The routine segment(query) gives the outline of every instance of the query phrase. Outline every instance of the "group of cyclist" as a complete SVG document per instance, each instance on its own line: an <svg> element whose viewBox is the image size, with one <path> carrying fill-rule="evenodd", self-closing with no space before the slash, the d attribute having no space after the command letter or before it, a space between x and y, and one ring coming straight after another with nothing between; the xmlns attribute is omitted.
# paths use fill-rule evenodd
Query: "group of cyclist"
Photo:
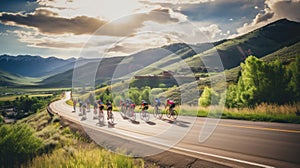
<svg viewBox="0 0 300 168"><path fill-rule="evenodd" d="M125 108L121 111L127 111L128 109L132 109L134 110L136 106L136 105L132 100L128 98L128 99L124 100L126 101L121 100L120 103L121 107ZM165 108L169 107L168 111L173 111L174 107L175 109L175 104L173 100L169 99L167 99L165 106ZM142 112L149 109L149 105L147 101L143 100L141 102L140 108L142 111ZM154 103L154 107L157 108L161 106L161 104L162 104L160 99L159 98L155 98Z"/></svg>
<svg viewBox="0 0 300 168"><path fill-rule="evenodd" d="M105 104L101 99L100 99L96 101L95 100L93 105L94 109L93 108L94 115L94 119L98 118L100 122L100 119L104 120L104 111L106 105L107 115L107 121L113 117L113 116L112 112L113 108L111 101L107 100ZM136 104L129 98L124 101L122 100L121 99L120 104L123 112L130 110L134 113L134 108L135 110ZM86 118L86 112L89 112L91 104L89 100L86 101L78 100L80 110L80 114L85 118ZM165 106L165 108L169 107L168 109L171 113L175 107L175 104L173 100L169 99L167 99ZM141 113L142 113L149 109L149 105L147 101L143 100L142 100L140 104ZM154 102L154 106L157 110L162 104L159 98L155 98ZM77 101L73 99L73 105L74 111L76 111L76 107Z"/></svg>
<svg viewBox="0 0 300 168"><path fill-rule="evenodd" d="M105 104L100 98L99 100L95 101L94 106L94 114L97 115L97 108L98 110L98 117L101 118L99 117L104 117L104 111L103 111L106 105L107 115L107 120L108 120L112 117L112 113L113 107L111 101L107 100Z"/></svg>

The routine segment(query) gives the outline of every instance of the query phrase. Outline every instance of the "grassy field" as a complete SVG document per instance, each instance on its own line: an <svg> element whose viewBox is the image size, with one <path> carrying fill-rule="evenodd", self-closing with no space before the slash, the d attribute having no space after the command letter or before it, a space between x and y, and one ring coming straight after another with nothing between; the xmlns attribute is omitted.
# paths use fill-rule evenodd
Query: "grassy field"
<svg viewBox="0 0 300 168"><path fill-rule="evenodd" d="M0 97L0 101L14 101L17 97L21 97L21 95L12 95L8 96L4 96ZM52 94L31 94L33 95L28 95L30 98L35 97L45 97L54 95Z"/></svg>
<svg viewBox="0 0 300 168"><path fill-rule="evenodd" d="M260 121L273 122L290 123L295 123L300 124L300 103L297 103L293 105L281 105L263 104L256 106L258 107L252 108L244 108L240 109L234 108L224 108L224 110L218 110L209 112L211 107L204 108L206 107L197 107L185 106L181 106L179 110L181 115L188 115L202 117L219 117L221 112L222 112L221 118L226 119L236 119L241 120Z"/></svg>
<svg viewBox="0 0 300 168"><path fill-rule="evenodd" d="M19 88L7 87L0 87L0 93L10 93L19 92L28 93L43 92L61 91L62 90L71 90L71 88L23 88L17 87Z"/></svg>

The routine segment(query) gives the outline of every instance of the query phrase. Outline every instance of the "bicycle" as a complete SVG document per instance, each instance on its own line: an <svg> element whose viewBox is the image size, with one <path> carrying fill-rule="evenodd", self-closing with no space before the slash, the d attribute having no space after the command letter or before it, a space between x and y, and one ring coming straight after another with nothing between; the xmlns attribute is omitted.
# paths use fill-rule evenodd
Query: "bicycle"
<svg viewBox="0 0 300 168"><path fill-rule="evenodd" d="M110 111L112 110L108 111L108 114L107 119L109 124L114 124L114 116L112 111Z"/></svg>
<svg viewBox="0 0 300 168"><path fill-rule="evenodd" d="M123 118L127 117L126 116L126 104L121 104L121 113L120 113Z"/></svg>
<svg viewBox="0 0 300 168"><path fill-rule="evenodd" d="M103 111L99 111L99 117L98 115L99 124L104 124L104 115Z"/></svg>
<svg viewBox="0 0 300 168"><path fill-rule="evenodd" d="M135 108L135 104L131 104L129 108L128 106L127 113L127 115L129 119L135 121L136 119L136 114L134 110Z"/></svg>
<svg viewBox="0 0 300 168"><path fill-rule="evenodd" d="M153 114L155 118L161 119L162 117L162 113L161 109L159 109L157 105L156 107L155 105Z"/></svg>
<svg viewBox="0 0 300 168"><path fill-rule="evenodd" d="M169 118L173 117L174 120L176 120L178 116L178 112L174 109L173 108L171 112L171 110L170 107L167 111L166 116Z"/></svg>
<svg viewBox="0 0 300 168"><path fill-rule="evenodd" d="M93 112L94 116L93 114L93 119L97 119L98 118L97 113L98 113L97 108L98 107L94 106L94 114Z"/></svg>
<svg viewBox="0 0 300 168"><path fill-rule="evenodd" d="M150 116L147 110L141 110L140 115L141 120L145 120L143 121L148 122L150 118Z"/></svg>

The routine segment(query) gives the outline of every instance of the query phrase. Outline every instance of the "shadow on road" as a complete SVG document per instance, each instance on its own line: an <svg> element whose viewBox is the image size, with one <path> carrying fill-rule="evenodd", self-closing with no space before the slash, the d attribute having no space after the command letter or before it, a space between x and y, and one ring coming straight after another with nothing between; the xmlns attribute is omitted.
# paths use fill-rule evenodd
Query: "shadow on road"
<svg viewBox="0 0 300 168"><path fill-rule="evenodd" d="M162 118L162 121L169 122L167 123L173 124L177 126L184 127L189 127L189 124L192 124L190 122L179 120L174 120L166 118Z"/></svg>
<svg viewBox="0 0 300 168"><path fill-rule="evenodd" d="M131 123L136 124L140 124L140 122L135 120L131 120L130 119Z"/></svg>
<svg viewBox="0 0 300 168"><path fill-rule="evenodd" d="M107 125L104 123L98 123L100 122L96 123L96 125L100 126L98 127L103 127Z"/></svg>
<svg viewBox="0 0 300 168"><path fill-rule="evenodd" d="M156 123L151 121L150 121L145 122L149 125L156 125Z"/></svg>

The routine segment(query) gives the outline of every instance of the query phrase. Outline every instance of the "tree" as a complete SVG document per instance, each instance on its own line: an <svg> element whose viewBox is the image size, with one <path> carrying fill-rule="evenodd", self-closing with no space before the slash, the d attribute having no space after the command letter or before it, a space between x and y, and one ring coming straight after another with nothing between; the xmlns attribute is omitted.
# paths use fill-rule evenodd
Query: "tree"
<svg viewBox="0 0 300 168"><path fill-rule="evenodd" d="M239 79L238 84L238 100L243 104L246 106L254 106L257 101L259 101L260 97L258 93L262 88L264 77L263 73L264 63L260 60L254 56L250 56L246 59L245 64L241 64L242 69L241 76Z"/></svg>
<svg viewBox="0 0 300 168"><path fill-rule="evenodd" d="M296 59L297 60L290 65L291 73L291 80L289 84L290 88L290 89L293 93L295 101L296 100L300 100L300 56L297 56Z"/></svg>
<svg viewBox="0 0 300 168"><path fill-rule="evenodd" d="M141 99L147 101L149 104L150 100L150 94L151 88L147 86L143 89L141 96Z"/></svg>
<svg viewBox="0 0 300 168"><path fill-rule="evenodd" d="M229 107L253 107L258 104L263 103L274 103L283 104L291 101L291 96L288 85L289 85L290 77L289 73L284 65L279 61L275 61L270 63L264 62L253 56L249 56L246 60L244 64L241 64L242 69L241 72L241 76L239 77L237 86L229 86L227 93L226 106ZM291 71L294 71L295 75L297 74L297 68L294 64ZM290 84L292 89L296 84Z"/></svg>
<svg viewBox="0 0 300 168"><path fill-rule="evenodd" d="M238 106L237 93L238 95L237 90L237 86L235 85L229 85L227 90L226 97L225 106L231 108L237 107Z"/></svg>
<svg viewBox="0 0 300 168"><path fill-rule="evenodd" d="M139 92L138 88L134 87L135 88L131 88L129 91L129 97L135 104L139 104L141 101L140 90Z"/></svg>
<svg viewBox="0 0 300 168"><path fill-rule="evenodd" d="M220 98L219 94L210 88L209 87L205 87L203 92L201 96L198 101L199 105L206 107L210 105L215 105L219 103Z"/></svg>

